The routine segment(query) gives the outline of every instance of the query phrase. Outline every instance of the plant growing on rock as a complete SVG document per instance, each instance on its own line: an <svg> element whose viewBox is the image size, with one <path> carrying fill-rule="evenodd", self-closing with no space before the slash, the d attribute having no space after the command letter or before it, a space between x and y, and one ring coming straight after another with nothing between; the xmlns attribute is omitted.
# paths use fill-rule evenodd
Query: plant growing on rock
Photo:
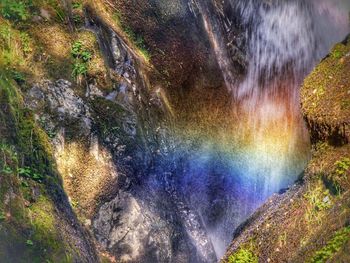
<svg viewBox="0 0 350 263"><path fill-rule="evenodd" d="M83 77L87 75L88 69L88 65L90 61L92 58L92 53L84 47L83 43L81 41L77 41L73 43L71 51L71 56L73 57L74 61L73 65L72 76L76 79L78 83L81 83Z"/></svg>

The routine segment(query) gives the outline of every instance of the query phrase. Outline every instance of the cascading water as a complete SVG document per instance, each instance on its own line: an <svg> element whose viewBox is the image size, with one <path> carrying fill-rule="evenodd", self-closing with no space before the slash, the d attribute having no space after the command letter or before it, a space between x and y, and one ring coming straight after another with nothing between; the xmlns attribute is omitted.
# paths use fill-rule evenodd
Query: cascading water
<svg viewBox="0 0 350 263"><path fill-rule="evenodd" d="M232 125L218 129L217 137L221 140L202 142L186 165L180 184L192 207L196 208L205 225L218 257L222 256L226 247L231 240L233 231L250 213L273 193L292 184L301 174L308 159L308 136L299 109L299 88L304 78L321 58L327 54L332 44L341 41L349 31L348 11L350 3L343 1L274 0L270 1L224 1L220 4L215 1L192 1L192 10L198 9L201 15L205 29L214 51L226 86L232 97L232 105L230 111L225 113L227 118L231 118ZM230 25L237 23L243 29L246 45L248 65L246 75L243 81L236 77L235 70L227 48L229 41ZM228 8L237 18L224 15Z"/></svg>
<svg viewBox="0 0 350 263"><path fill-rule="evenodd" d="M171 110L172 119L178 114L186 117L184 123L174 121L172 137L158 124L153 124L143 132L148 139L132 157L124 158L134 165L113 199L103 204L93 222L96 237L105 249L112 251L115 256L127 262L196 262L213 263L222 256L231 240L234 230L260 205L272 194L294 183L303 170L309 155L308 137L299 109L299 88L303 79L317 62L326 55L332 44L342 40L349 30L348 13L350 6L348 2L325 0L210 0L184 0L179 2L189 3L189 13L193 13L205 30L217 61L216 67L222 72L222 79L215 73L215 83L221 83L226 88L210 89L189 87L200 107L197 113L193 106L194 102L187 98L189 108ZM117 41L118 36L92 17L90 27L98 34L104 52L112 70L135 68L135 72L139 71L137 60L123 41ZM126 82L119 87L119 94L124 96L126 89L135 102L140 102L141 95L127 79L135 74L124 74ZM147 112L148 103L141 107L135 103L140 116ZM146 83L143 75L139 74L140 80L134 83ZM155 116L150 116L142 120L142 126ZM109 99L116 96L115 91ZM215 96L209 97L211 91Z"/></svg>

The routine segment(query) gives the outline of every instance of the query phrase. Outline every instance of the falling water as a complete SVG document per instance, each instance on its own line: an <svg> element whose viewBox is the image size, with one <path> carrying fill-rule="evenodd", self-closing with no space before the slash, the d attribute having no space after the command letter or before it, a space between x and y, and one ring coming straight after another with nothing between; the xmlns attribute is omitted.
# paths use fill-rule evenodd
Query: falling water
<svg viewBox="0 0 350 263"><path fill-rule="evenodd" d="M303 171L308 158L308 137L299 108L299 89L305 77L320 59L326 55L333 44L342 40L349 31L348 11L350 7L350 2L326 0L281 0L260 1L252 0L233 0L226 3L240 19L225 16L222 8L218 6L216 1L195 1L194 3L201 14L204 26L223 76L226 86L232 97L232 114L226 114L233 117L234 130L225 132L224 136L229 136L235 149L234 154L227 153L216 145L204 144L197 156L193 156L187 171L189 175L184 179L191 202L197 208L207 225L207 229L219 258L224 252L225 248L230 241L233 229L270 195L293 183ZM228 25L234 24L238 20L244 31L248 61L247 72L242 82L238 79L227 48L228 40L226 36L230 29ZM213 202L221 203L217 206L225 211L219 220L212 222L210 210L217 205ZM195 178L202 178L206 182L199 184ZM223 193L212 193L218 190ZM216 190L208 190L209 187ZM207 202L211 205L202 204Z"/></svg>

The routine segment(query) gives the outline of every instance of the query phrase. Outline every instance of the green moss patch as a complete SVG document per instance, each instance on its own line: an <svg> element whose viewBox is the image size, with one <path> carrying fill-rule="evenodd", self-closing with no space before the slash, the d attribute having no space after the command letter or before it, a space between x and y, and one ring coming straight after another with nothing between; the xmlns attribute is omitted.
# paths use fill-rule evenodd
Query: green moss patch
<svg viewBox="0 0 350 263"><path fill-rule="evenodd" d="M336 232L334 235L321 250L317 251L314 256L313 256L309 262L312 263L321 263L326 262L334 256L350 239L350 227L348 226Z"/></svg>
<svg viewBox="0 0 350 263"><path fill-rule="evenodd" d="M241 248L235 253L229 256L227 263L258 263L258 257L249 249Z"/></svg>
<svg viewBox="0 0 350 263"><path fill-rule="evenodd" d="M17 85L8 72L3 71L0 75L0 117L2 125L0 131L0 213L1 217L0 240L0 255L4 262L25 262L29 258L34 262L44 262L52 259L57 261L65 257L65 242L58 234L57 230L55 213L52 202L42 182L48 181L57 181L54 175L48 139L45 133L37 126L32 113L27 109L23 108L22 99Z"/></svg>
<svg viewBox="0 0 350 263"><path fill-rule="evenodd" d="M302 105L302 110L310 125L313 129L327 137L333 136L333 134L349 128L348 126L350 119L350 61L350 40L345 44L336 44L329 56L324 59L305 80L301 91Z"/></svg>

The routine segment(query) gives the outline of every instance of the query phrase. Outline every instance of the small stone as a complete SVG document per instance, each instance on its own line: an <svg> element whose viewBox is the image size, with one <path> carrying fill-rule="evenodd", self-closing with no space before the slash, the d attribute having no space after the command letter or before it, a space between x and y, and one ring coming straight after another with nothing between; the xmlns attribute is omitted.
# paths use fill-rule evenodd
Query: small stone
<svg viewBox="0 0 350 263"><path fill-rule="evenodd" d="M85 226L90 227L91 225L91 220L90 219L86 219L84 223Z"/></svg>
<svg viewBox="0 0 350 263"><path fill-rule="evenodd" d="M42 8L40 10L40 16L47 20L50 20L51 19L51 15L50 14L46 9Z"/></svg>
<svg viewBox="0 0 350 263"><path fill-rule="evenodd" d="M327 196L323 198L323 202L326 203L330 203L330 199L329 196Z"/></svg>
<svg viewBox="0 0 350 263"><path fill-rule="evenodd" d="M41 18L43 17L36 15L32 17L32 21L35 22L39 22L43 19Z"/></svg>

